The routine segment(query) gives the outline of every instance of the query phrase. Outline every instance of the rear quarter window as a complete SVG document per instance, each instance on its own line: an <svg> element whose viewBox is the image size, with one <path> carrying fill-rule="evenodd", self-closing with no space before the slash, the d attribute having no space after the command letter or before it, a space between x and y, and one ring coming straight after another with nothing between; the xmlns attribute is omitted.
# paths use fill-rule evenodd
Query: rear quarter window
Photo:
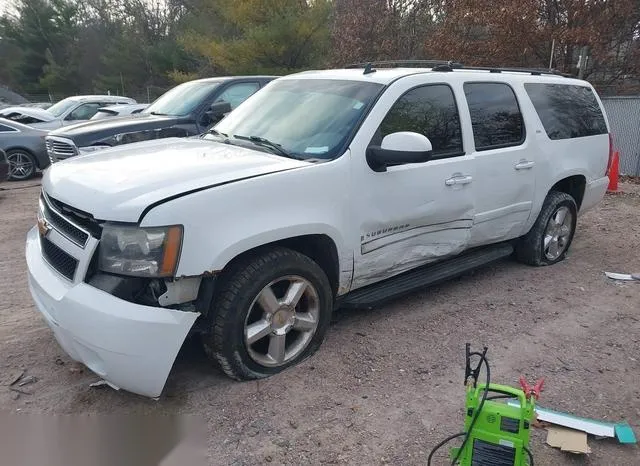
<svg viewBox="0 0 640 466"><path fill-rule="evenodd" d="M576 138L604 134L608 132L604 116L597 100L592 90L588 87L576 85L525 83L525 89L531 100L549 138L553 140Z"/></svg>
<svg viewBox="0 0 640 466"><path fill-rule="evenodd" d="M0 124L0 133L9 132L17 132L17 130L11 127L4 125Z"/></svg>

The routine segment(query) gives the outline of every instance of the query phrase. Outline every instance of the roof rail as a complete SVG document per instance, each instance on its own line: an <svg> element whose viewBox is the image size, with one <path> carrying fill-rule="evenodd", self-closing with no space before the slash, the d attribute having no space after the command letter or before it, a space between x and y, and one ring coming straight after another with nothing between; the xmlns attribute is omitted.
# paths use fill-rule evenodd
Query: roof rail
<svg viewBox="0 0 640 466"><path fill-rule="evenodd" d="M419 67L430 68L434 71L440 71L447 72L459 69L465 70L488 71L491 73L512 72L528 73L532 75L551 75L567 77L572 77L556 70L529 68L507 67L493 67L465 66L461 63L457 62L442 60L387 60L385 61L375 61L350 64L344 67L349 69L358 68L365 68L365 74L375 72L375 68Z"/></svg>
<svg viewBox="0 0 640 466"><path fill-rule="evenodd" d="M344 67L347 68L364 68L368 65L376 67L385 67L389 68L406 67L415 67L432 68L438 66L450 66L456 68L462 67L462 64L445 60L384 60L382 61L375 61L350 64Z"/></svg>
<svg viewBox="0 0 640 466"><path fill-rule="evenodd" d="M471 66L467 67L463 67L463 69L471 70L488 71L491 73L514 72L529 73L533 75L558 75L565 76L557 70L542 69L530 68L508 67L481 67Z"/></svg>

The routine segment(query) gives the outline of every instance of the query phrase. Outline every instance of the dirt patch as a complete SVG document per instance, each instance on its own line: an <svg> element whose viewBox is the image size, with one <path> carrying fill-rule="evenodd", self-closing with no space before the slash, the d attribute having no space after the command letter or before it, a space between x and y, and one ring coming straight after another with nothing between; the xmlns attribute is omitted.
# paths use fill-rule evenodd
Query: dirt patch
<svg viewBox="0 0 640 466"><path fill-rule="evenodd" d="M640 272L640 195L639 185L622 184L622 194L608 196L597 209L583 216L568 260L551 267L533 268L506 261L372 311L338 311L324 345L314 357L280 375L258 382L237 383L228 379L209 364L195 341L188 341L178 357L163 396L158 402L104 388L88 388L98 378L73 362L63 353L33 307L25 279L24 236L34 223L39 188L5 182L0 193L0 295L0 385L22 371L37 380L21 388L32 394L20 394L0 386L0 408L35 413L189 413L204 417L209 427L209 452L212 464L387 464L425 464L428 452L440 439L461 430L464 403L463 368L464 342L471 342L475 348L487 344L494 382L515 385L521 373L530 379L547 377L541 405L599 419L628 420L639 435L640 387L637 382L640 371L640 283L615 283L604 276L603 271ZM536 431L531 446L537 465L587 464L602 465L637 465L639 448L602 440L588 440L593 451L586 461L544 446L544 432ZM442 455L436 464L447 464Z"/></svg>

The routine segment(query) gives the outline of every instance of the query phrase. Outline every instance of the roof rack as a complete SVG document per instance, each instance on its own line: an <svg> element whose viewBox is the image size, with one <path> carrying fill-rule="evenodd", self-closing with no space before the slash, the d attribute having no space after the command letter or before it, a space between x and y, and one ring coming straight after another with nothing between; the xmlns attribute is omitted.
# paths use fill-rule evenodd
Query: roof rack
<svg viewBox="0 0 640 466"><path fill-rule="evenodd" d="M457 62L442 60L388 60L386 61L374 61L362 63L356 63L348 65L345 68L351 69L356 68L364 68L364 74L374 73L376 68L420 67L425 68L432 68L432 71L450 72L458 69L480 71L489 71L490 73L513 72L528 73L532 75L551 75L569 77L569 75L564 74L556 70L529 68L507 67L489 67L465 66L461 63Z"/></svg>
<svg viewBox="0 0 640 466"><path fill-rule="evenodd" d="M385 60L383 61L375 61L351 64L344 67L349 69L356 68L364 68L368 66L372 66L381 68L386 67L386 68L409 67L417 67L432 68L438 66L451 66L455 68L462 67L462 64L446 60Z"/></svg>
<svg viewBox="0 0 640 466"><path fill-rule="evenodd" d="M470 67L463 67L463 69L471 70L488 71L491 73L512 72L530 73L532 75L563 75L556 70L542 69L530 68L508 67L478 67L472 66Z"/></svg>

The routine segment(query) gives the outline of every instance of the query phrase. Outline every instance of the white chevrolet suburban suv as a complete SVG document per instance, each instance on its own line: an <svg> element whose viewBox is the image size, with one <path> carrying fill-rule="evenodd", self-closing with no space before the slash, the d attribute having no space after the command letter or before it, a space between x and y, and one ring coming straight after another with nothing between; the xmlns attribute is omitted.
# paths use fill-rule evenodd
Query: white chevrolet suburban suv
<svg viewBox="0 0 640 466"><path fill-rule="evenodd" d="M31 295L64 350L113 386L151 397L159 397L181 345L189 332L201 332L206 351L227 375L240 380L267 377L301 361L317 349L325 337L332 311L338 307L368 307L511 255L530 265L550 265L563 259L575 233L577 216L595 206L605 195L611 144L608 124L600 100L588 82L537 71L469 68L441 64L422 68L360 68L305 72L277 79L248 99L206 134L195 138L149 141L79 157L53 165L44 175L37 224L28 234L26 249Z"/></svg>

